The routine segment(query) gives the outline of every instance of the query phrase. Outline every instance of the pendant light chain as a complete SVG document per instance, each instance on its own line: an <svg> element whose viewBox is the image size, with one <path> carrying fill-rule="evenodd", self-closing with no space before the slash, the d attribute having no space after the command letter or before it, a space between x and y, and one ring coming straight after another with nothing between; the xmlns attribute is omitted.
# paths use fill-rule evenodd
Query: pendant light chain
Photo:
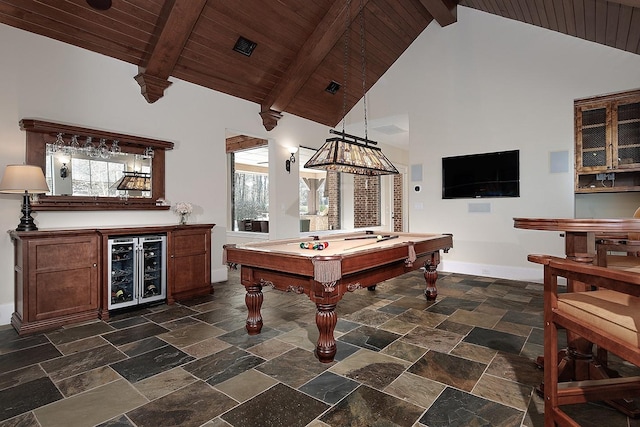
<svg viewBox="0 0 640 427"><path fill-rule="evenodd" d="M344 135L345 129L347 98L347 85L348 75L349 53L350 29L350 20L351 0L347 0L347 4L345 28L344 57L343 82L343 100L342 111L343 115L342 122L342 131Z"/></svg>
<svg viewBox="0 0 640 427"><path fill-rule="evenodd" d="M364 130L365 140L369 139L368 138L367 108L366 91L366 68L365 45L365 35L364 30L365 26L364 9L363 0L360 0L360 9L359 13L360 23L361 55L362 79L363 96L364 114Z"/></svg>
<svg viewBox="0 0 640 427"><path fill-rule="evenodd" d="M383 153L381 149L376 147L377 142L368 139L368 128L366 90L365 28L364 2L361 0L358 11L360 24L360 44L364 116L365 137L363 138L345 133L347 108L347 83L349 76L350 42L351 37L351 0L346 0L346 8L345 13L346 19L344 37L344 65L343 76L344 80L343 91L343 103L342 132L330 128L329 133L339 136L327 138L325 142L305 164L304 168L308 168L367 176L374 176L400 173ZM368 195L366 195L365 205L369 206L371 202ZM364 185L369 187L369 178Z"/></svg>

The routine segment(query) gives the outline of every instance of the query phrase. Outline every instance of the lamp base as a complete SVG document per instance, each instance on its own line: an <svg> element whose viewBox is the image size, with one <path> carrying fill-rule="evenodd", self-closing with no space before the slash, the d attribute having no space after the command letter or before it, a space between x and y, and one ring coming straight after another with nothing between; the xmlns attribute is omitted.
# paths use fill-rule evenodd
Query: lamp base
<svg viewBox="0 0 640 427"><path fill-rule="evenodd" d="M37 231L38 227L35 225L33 217L31 215L32 210L31 209L30 199L29 194L25 191L23 196L22 209L21 208L22 215L20 223L16 229L16 231Z"/></svg>

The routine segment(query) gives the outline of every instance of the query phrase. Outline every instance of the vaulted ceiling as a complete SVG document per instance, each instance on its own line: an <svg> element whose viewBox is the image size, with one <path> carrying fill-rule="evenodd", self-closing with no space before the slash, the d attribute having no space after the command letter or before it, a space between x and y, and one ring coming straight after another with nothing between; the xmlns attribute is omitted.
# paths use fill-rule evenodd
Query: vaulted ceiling
<svg viewBox="0 0 640 427"><path fill-rule="evenodd" d="M162 98L173 77L256 103L265 127L270 131L284 112L334 127L342 117L387 70L432 21L442 27L456 23L456 7L464 6L631 52L640 55L640 0L289 0L0 0L0 22L137 65L139 73L134 77L148 102L169 102ZM236 44L243 48L253 48L251 55L234 51Z"/></svg>

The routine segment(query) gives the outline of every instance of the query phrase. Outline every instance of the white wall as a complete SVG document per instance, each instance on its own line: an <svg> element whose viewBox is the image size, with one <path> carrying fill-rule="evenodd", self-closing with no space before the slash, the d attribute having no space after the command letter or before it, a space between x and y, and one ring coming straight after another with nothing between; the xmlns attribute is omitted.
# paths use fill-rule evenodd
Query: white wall
<svg viewBox="0 0 640 427"><path fill-rule="evenodd" d="M640 87L640 56L459 6L458 22L444 28L433 22L369 92L369 111L373 119L408 111L410 122L410 163L423 165L424 179L421 193L410 192L410 232L451 232L454 237L454 249L442 258L444 270L499 277L524 278L541 278L541 270L525 261L528 253L564 254L564 244L558 233L514 229L512 217L574 217L573 170L574 144L573 99ZM521 162L521 197L511 199L441 200L441 157L513 149L519 149ZM567 173L549 173L549 152L567 151L570 164ZM620 202L619 216L631 216L640 200L636 194L626 196L606 197L601 200ZM491 213L468 213L468 204L477 202L490 203ZM606 214L612 215L616 208L607 205ZM586 203L593 212L598 204Z"/></svg>
<svg viewBox="0 0 640 427"><path fill-rule="evenodd" d="M527 253L564 254L563 242L557 233L513 229L513 217L574 217L573 164L567 173L549 174L549 152L566 151L573 160L573 99L640 87L639 56L459 6L457 23L442 29L433 22L368 93L369 121L391 116L409 115L410 153L381 147L393 162L423 165L424 179L421 193L410 192L410 232L453 232L455 248L443 257L444 270L501 277L539 279L540 270L526 262ZM227 128L270 139L270 158L271 181L270 239L294 236L299 228L297 167L290 175L283 170L288 145L319 146L329 136L326 127L286 114L274 130L266 133L258 116L259 106L177 80L154 105L146 103L134 78L137 67L0 24L0 167L24 161L25 134L17 128L20 118L31 117L174 141L175 149L167 153L167 199L172 202L189 201L196 205L193 222L214 222L212 273L215 281L227 277L221 261L227 226L227 184L224 139ZM511 199L486 199L492 212L484 214L468 214L469 200L441 200L441 157L513 149L521 150L521 198ZM35 217L39 228L110 226L176 223L178 218L171 212L121 212L41 212ZM13 307L13 252L8 234L0 235L0 324L8 323ZM20 197L0 194L0 231L15 228L19 219ZM606 214L624 216L635 201L619 196L602 198L620 205L620 209L607 205ZM361 103L348 114L347 123L361 123ZM600 211L599 203L580 202L593 212Z"/></svg>
<svg viewBox="0 0 640 427"><path fill-rule="evenodd" d="M133 80L138 67L0 24L0 137L0 172L7 164L24 163L25 135L18 127L19 119L29 117L173 141L176 147L166 155L166 197L169 202L188 201L194 204L195 210L189 221L201 223L215 223L212 242L212 280L217 281L226 279L227 270L222 264L222 246L226 241L227 213L227 171L224 138L227 127L271 140L272 170L273 217L277 218L272 234L274 238L289 237L299 229L298 206L298 183L296 177L285 172L284 161L290 155L284 147L306 143L310 140L324 141L328 134L327 127L285 113L276 129L267 133L258 114L258 105L177 80L165 92L164 97L149 105L140 93L140 86ZM69 212L36 212L36 223L40 229L52 228L166 224L177 223L178 217L171 211L139 211ZM0 271L0 324L7 324L14 309L13 250L9 235L3 230L15 229L19 221L21 197L0 193Z"/></svg>

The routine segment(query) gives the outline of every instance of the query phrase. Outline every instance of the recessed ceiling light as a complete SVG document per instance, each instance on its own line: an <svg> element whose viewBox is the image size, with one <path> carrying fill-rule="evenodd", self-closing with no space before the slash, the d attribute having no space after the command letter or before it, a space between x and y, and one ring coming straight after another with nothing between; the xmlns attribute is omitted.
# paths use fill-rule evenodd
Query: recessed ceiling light
<svg viewBox="0 0 640 427"><path fill-rule="evenodd" d="M341 85L338 83L334 81L331 81L324 91L326 91L332 94L336 94L339 89L340 89Z"/></svg>
<svg viewBox="0 0 640 427"><path fill-rule="evenodd" d="M258 44L245 38L240 36L234 46L233 50L247 56L250 56L257 45Z"/></svg>
<svg viewBox="0 0 640 427"><path fill-rule="evenodd" d="M87 4L93 8L99 10L107 10L111 8L112 4L112 0L86 0Z"/></svg>

